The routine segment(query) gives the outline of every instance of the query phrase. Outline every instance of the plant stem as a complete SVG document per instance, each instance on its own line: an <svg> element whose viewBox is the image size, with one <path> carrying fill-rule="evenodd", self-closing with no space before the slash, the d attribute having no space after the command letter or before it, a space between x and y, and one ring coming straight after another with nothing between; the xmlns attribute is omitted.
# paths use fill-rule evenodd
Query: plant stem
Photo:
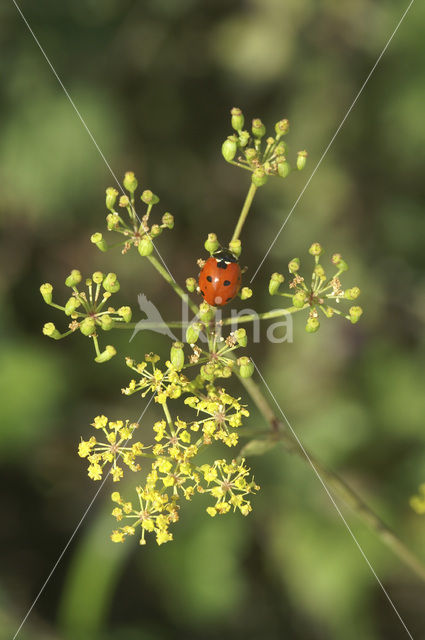
<svg viewBox="0 0 425 640"><path fill-rule="evenodd" d="M160 262L158 261L156 257L151 255L147 257L151 263L167 282L170 284L173 289L181 298L191 309L196 315L199 311L197 305L192 302L189 297L178 284L170 275Z"/></svg>
<svg viewBox="0 0 425 640"><path fill-rule="evenodd" d="M337 495L356 513L358 517L372 529L384 544L392 550L395 555L419 577L425 582L425 567L421 560L413 553L407 547L397 536L348 484L334 472L328 469L312 455L307 452L314 467L328 487ZM297 456L303 461L308 463L307 458L297 442L288 430L287 426L278 419L257 384L250 378L241 379L242 383L256 405L260 412L270 425L272 430L267 437L270 441L276 444L281 443L286 451Z"/></svg>
<svg viewBox="0 0 425 640"><path fill-rule="evenodd" d="M256 192L257 188L252 182L250 186L245 200L237 223L233 234L231 242L238 240L243 226L246 219L248 215L252 202Z"/></svg>

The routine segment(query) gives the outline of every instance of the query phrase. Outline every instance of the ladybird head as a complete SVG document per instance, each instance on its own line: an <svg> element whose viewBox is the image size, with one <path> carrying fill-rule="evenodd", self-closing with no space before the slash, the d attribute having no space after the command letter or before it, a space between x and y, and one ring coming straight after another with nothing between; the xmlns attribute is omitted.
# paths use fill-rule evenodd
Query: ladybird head
<svg viewBox="0 0 425 640"><path fill-rule="evenodd" d="M237 257L228 249L220 249L216 251L211 255L217 260L217 262L233 263L237 263L238 261Z"/></svg>

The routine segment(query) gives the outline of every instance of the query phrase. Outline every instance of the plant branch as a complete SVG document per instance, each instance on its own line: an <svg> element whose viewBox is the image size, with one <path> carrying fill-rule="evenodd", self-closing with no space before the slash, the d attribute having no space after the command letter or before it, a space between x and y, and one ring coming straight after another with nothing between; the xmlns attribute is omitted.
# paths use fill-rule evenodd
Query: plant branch
<svg viewBox="0 0 425 640"><path fill-rule="evenodd" d="M231 242L238 240L244 224L247 217L254 197L256 192L257 188L252 182L250 186L245 200L237 223L233 234Z"/></svg>

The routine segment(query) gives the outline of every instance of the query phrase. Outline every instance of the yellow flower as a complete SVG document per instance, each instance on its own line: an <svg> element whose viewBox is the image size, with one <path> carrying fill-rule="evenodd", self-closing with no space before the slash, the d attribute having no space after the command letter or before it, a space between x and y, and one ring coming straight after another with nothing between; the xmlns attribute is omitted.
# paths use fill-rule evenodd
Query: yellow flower
<svg viewBox="0 0 425 640"><path fill-rule="evenodd" d="M91 479L96 481L101 479L102 477L102 469L100 465L96 463L92 464L90 464L88 468L88 474Z"/></svg>
<svg viewBox="0 0 425 640"><path fill-rule="evenodd" d="M217 514L217 510L213 507L207 507L206 512L212 517L213 517Z"/></svg>
<svg viewBox="0 0 425 640"><path fill-rule="evenodd" d="M113 531L111 535L111 539L112 541L117 543L120 542L124 542L125 538L124 532L116 530L114 531Z"/></svg>

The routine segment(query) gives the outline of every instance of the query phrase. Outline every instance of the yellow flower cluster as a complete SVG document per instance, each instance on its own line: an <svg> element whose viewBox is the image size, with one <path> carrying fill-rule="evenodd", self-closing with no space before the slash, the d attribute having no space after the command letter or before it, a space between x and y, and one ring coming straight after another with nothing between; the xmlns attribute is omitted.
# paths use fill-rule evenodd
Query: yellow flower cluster
<svg viewBox="0 0 425 640"><path fill-rule="evenodd" d="M190 387L190 383L185 376L177 372L170 362L166 362L167 369L163 371L155 365L159 360L159 355L152 354L146 354L144 362L137 364L131 358L126 358L126 362L127 366L140 375L139 381L132 379L126 388L121 389L124 395L131 395L138 392L144 397L150 392L155 393L155 401L160 404L164 404L168 399L176 399L181 396L183 389Z"/></svg>
<svg viewBox="0 0 425 640"><path fill-rule="evenodd" d="M192 396L185 399L185 403L197 411L197 413L206 414L208 417L200 419L191 424L191 429L196 431L202 426L203 438L204 444L210 444L213 439L222 441L229 447L237 445L238 441L238 434L228 428L237 428L241 426L243 417L249 417L249 411L239 403L239 399L235 399L223 390L219 390L212 388L205 399Z"/></svg>
<svg viewBox="0 0 425 640"><path fill-rule="evenodd" d="M248 480L250 469L245 466L245 458L238 462L234 459L230 464L223 459L215 461L213 465L204 464L200 467L204 480L208 483L208 487L204 490L212 495L211 496L217 499L215 505L206 509L207 513L213 517L218 514L224 514L237 509L245 516L251 512L252 508L249 500L245 496L250 495L261 488L255 484L254 479Z"/></svg>
<svg viewBox="0 0 425 640"><path fill-rule="evenodd" d="M97 430L103 432L106 442L101 442L94 435L87 441L81 440L78 447L78 453L80 457L87 458L89 462L88 471L89 477L93 480L101 480L105 464L112 463L112 467L110 472L113 478L114 482L119 481L123 476L123 468L117 463L121 462L133 471L140 471L140 465L136 462L136 458L142 455L145 448L141 442L136 442L131 446L127 446L128 441L132 439L134 431L139 425L135 423L124 422L120 420L115 422L109 421L106 416L102 415L96 417L91 425Z"/></svg>

